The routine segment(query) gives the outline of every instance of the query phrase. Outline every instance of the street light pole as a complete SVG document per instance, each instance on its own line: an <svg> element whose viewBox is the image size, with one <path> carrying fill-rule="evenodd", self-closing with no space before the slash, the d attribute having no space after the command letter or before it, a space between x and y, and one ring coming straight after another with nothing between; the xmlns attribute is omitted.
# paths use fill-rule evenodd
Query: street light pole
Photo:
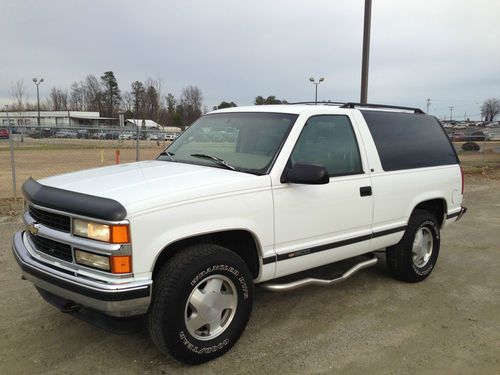
<svg viewBox="0 0 500 375"><path fill-rule="evenodd" d="M427 110L426 111L427 115L429 112L429 108L431 104L431 100L429 97L426 101Z"/></svg>
<svg viewBox="0 0 500 375"><path fill-rule="evenodd" d="M325 80L324 79L322 76L317 83L313 77L310 77L310 82L312 82L315 86L315 104L317 104L317 97L318 85Z"/></svg>
<svg viewBox="0 0 500 375"><path fill-rule="evenodd" d="M35 83L37 90L37 108L38 112L37 123L39 127L40 125L40 106L39 89L39 85L44 82L44 79L42 77L39 81L37 78L33 78L33 82Z"/></svg>
<svg viewBox="0 0 500 375"><path fill-rule="evenodd" d="M449 107L450 111L450 121L452 121L452 117L454 106L451 106Z"/></svg>

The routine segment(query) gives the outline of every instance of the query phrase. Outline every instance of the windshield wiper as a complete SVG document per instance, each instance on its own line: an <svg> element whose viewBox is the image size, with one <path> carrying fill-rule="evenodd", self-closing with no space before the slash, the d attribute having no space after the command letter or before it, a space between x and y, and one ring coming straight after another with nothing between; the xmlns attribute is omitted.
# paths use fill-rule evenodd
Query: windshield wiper
<svg viewBox="0 0 500 375"><path fill-rule="evenodd" d="M168 156L171 161L175 161L174 155L175 155L174 153L166 151L162 151L164 152L161 152L159 156L164 156L162 155Z"/></svg>
<svg viewBox="0 0 500 375"><path fill-rule="evenodd" d="M236 168L228 163L222 159L212 155L195 153L196 154L192 154L189 156L195 157L213 160L215 162L219 165L223 166L228 169L233 170L237 170Z"/></svg>

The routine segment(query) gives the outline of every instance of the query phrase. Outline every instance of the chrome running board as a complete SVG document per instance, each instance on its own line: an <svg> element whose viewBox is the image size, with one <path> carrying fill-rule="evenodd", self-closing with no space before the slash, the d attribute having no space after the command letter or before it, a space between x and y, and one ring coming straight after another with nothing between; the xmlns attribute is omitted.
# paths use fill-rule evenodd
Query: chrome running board
<svg viewBox="0 0 500 375"><path fill-rule="evenodd" d="M352 276L359 271L366 268L373 266L378 263L378 258L372 253L366 254L370 259L358 263L345 272L340 276L336 278L329 280L313 278L307 278L287 283L281 283L283 284L275 283L265 283L258 285L260 287L266 290L277 292L289 291L306 286L311 285L330 286L341 282L346 280Z"/></svg>

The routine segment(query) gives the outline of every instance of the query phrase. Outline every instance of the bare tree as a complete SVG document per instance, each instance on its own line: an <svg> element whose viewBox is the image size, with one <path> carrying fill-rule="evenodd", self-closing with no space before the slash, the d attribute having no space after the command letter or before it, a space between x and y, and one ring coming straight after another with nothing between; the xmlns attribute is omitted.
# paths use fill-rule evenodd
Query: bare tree
<svg viewBox="0 0 500 375"><path fill-rule="evenodd" d="M23 111L27 103L27 97L26 88L23 80L19 80L12 84L11 85L10 93L12 102L11 109L17 111Z"/></svg>
<svg viewBox="0 0 500 375"><path fill-rule="evenodd" d="M71 86L70 90L70 95L69 99L70 107L71 110L79 111L83 111L85 107L85 103L84 90L83 86L81 82L80 83L74 82Z"/></svg>
<svg viewBox="0 0 500 375"><path fill-rule="evenodd" d="M491 98L484 101L481 110L482 115L485 119L485 121L490 122L494 121L494 119L500 112L500 100L496 98Z"/></svg>
<svg viewBox="0 0 500 375"><path fill-rule="evenodd" d="M192 124L195 120L199 118L202 112L201 110L202 106L203 96L201 91L198 87L194 86L188 86L182 90L181 101L182 112L184 125L188 125Z"/></svg>
<svg viewBox="0 0 500 375"><path fill-rule="evenodd" d="M67 92L55 87L53 87L49 95L49 98L47 99L48 107L55 111L61 111L68 110L68 94Z"/></svg>
<svg viewBox="0 0 500 375"><path fill-rule="evenodd" d="M132 93L127 91L128 92L124 92L122 96L122 105L125 111L129 111L131 112L133 108L133 101L134 97L133 97Z"/></svg>
<svg viewBox="0 0 500 375"><path fill-rule="evenodd" d="M164 86L163 80L158 75L155 79L149 78L144 82L144 86L146 90L146 99L147 113L151 116L149 117L159 123L160 121L160 114L161 110L165 108L165 101L166 99L163 92Z"/></svg>
<svg viewBox="0 0 500 375"><path fill-rule="evenodd" d="M100 82L94 75L91 74L86 76L83 82L84 96L86 105L86 109L90 111L98 111L99 113L103 113L104 105L104 95L101 87Z"/></svg>

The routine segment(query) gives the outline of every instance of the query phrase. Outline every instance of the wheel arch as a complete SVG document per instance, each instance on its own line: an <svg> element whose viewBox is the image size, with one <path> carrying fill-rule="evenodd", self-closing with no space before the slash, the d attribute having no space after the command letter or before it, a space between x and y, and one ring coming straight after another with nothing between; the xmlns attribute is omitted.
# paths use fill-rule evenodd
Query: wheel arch
<svg viewBox="0 0 500 375"><path fill-rule="evenodd" d="M247 265L254 279L256 279L261 275L262 261L262 255L260 243L255 234L245 229L226 229L220 231L198 234L191 236L178 239L164 246L155 259L152 271L154 278L162 265L183 249L194 244L205 243L210 243L219 245L228 249L240 256Z"/></svg>
<svg viewBox="0 0 500 375"><path fill-rule="evenodd" d="M421 209L430 212L435 216L440 228L442 227L445 222L447 213L447 203L445 198L439 197L441 198L436 198L424 200L419 203L413 208L412 213L417 209Z"/></svg>

